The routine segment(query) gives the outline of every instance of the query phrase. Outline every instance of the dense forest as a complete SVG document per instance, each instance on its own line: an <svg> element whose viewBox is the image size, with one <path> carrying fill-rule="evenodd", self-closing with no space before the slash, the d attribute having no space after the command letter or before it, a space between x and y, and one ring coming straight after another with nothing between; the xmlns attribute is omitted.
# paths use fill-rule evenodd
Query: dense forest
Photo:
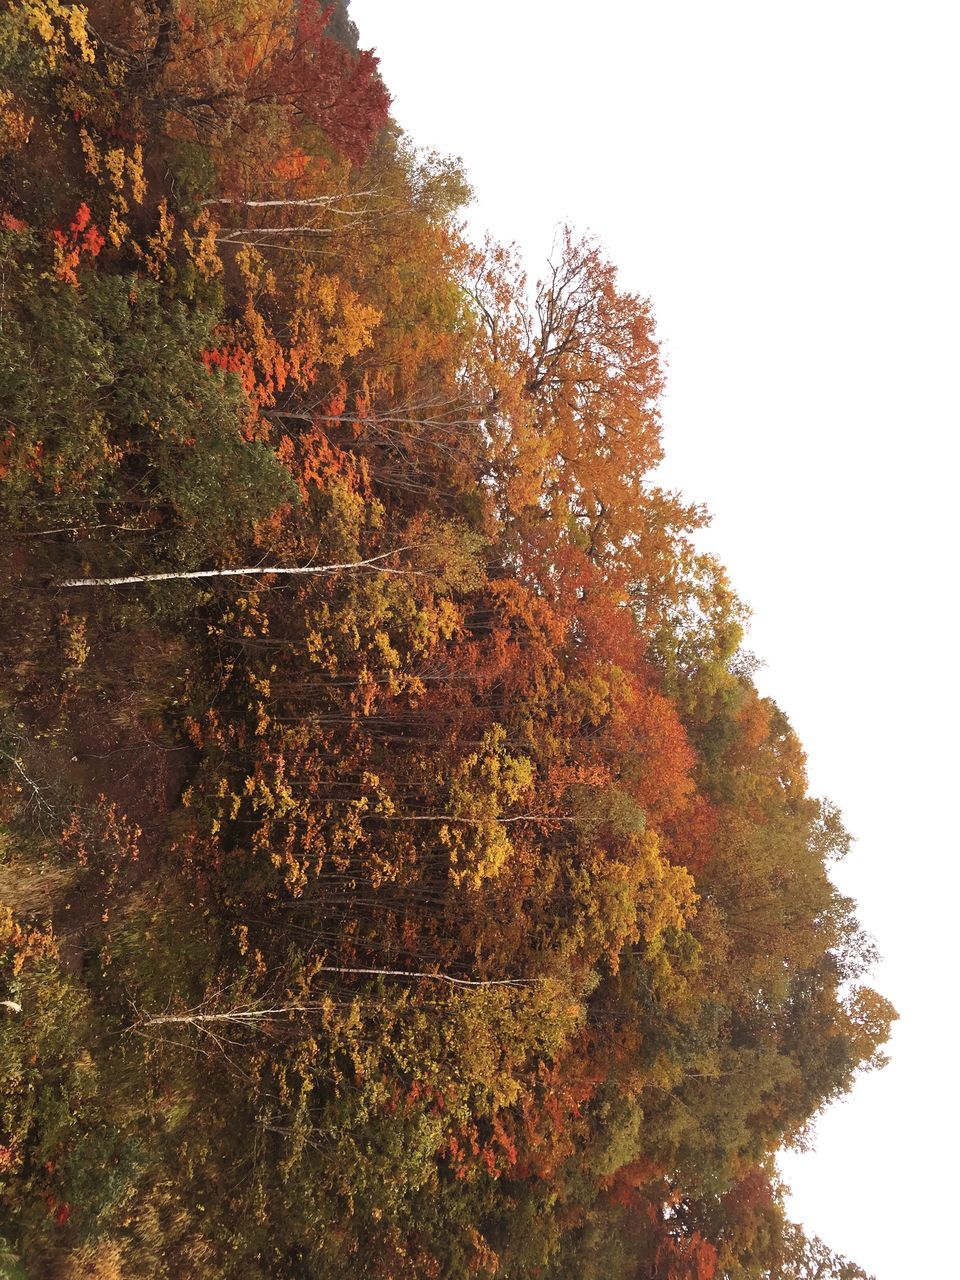
<svg viewBox="0 0 960 1280"><path fill-rule="evenodd" d="M507 246L468 243L461 219L471 191L458 163L417 149L389 118L389 94L343 7L310 0L3 0L0 4L0 920L0 1275L40 1280L279 1279L858 1280L865 1274L788 1220L774 1157L809 1140L818 1113L882 1060L893 1008L865 983L874 949L827 872L850 844L836 809L808 794L803 750L782 710L756 690L741 606L721 566L696 547L705 511L659 486L661 361L650 303L624 290L598 243L565 228L536 281Z"/></svg>

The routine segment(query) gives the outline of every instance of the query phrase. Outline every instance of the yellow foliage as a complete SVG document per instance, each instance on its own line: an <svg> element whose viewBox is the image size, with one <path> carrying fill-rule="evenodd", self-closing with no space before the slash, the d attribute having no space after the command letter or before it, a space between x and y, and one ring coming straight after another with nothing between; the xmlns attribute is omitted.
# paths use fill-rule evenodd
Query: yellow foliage
<svg viewBox="0 0 960 1280"><path fill-rule="evenodd" d="M87 637L86 620L83 616L70 620L65 614L61 621L69 625L64 642L64 654L72 668L79 669L85 665L90 653L89 643Z"/></svg>
<svg viewBox="0 0 960 1280"><path fill-rule="evenodd" d="M107 151L103 158L103 163L115 192L119 195L123 190L126 156L123 147L116 147Z"/></svg>
<svg viewBox="0 0 960 1280"><path fill-rule="evenodd" d="M0 156L21 150L29 140L34 121L32 116L28 117L17 104L13 92L0 88Z"/></svg>
<svg viewBox="0 0 960 1280"><path fill-rule="evenodd" d="M697 897L693 878L685 867L670 863L661 856L659 839L654 831L647 830L639 838L641 853L639 865L643 880L638 899L638 916L644 940L651 945L669 928L682 929L696 910Z"/></svg>
<svg viewBox="0 0 960 1280"><path fill-rule="evenodd" d="M102 1241L95 1244L85 1244L71 1251L67 1257L59 1264L55 1273L56 1280L122 1280L126 1273L121 1246L113 1241Z"/></svg>
<svg viewBox="0 0 960 1280"><path fill-rule="evenodd" d="M85 125L78 131L85 172L99 181L109 202L108 239L118 249L131 232L126 219L132 203L141 205L148 191L143 166L143 152L140 143L135 144L129 153L122 144L103 149ZM86 114L94 104L86 99L85 91L72 83L65 86L59 93L62 107ZM146 259L153 275L150 253L145 254L136 246L137 252ZM156 258L157 246L152 244L151 251Z"/></svg>
<svg viewBox="0 0 960 1280"><path fill-rule="evenodd" d="M93 176L99 176L101 169L101 161L98 149L85 126L80 128L80 140L84 161L84 166L87 173Z"/></svg>
<svg viewBox="0 0 960 1280"><path fill-rule="evenodd" d="M134 147L131 155L126 156L125 163L127 178L130 184L131 195L135 203L142 203L146 195L147 186L143 168L143 156L141 144L137 143Z"/></svg>
<svg viewBox="0 0 960 1280"><path fill-rule="evenodd" d="M193 222L193 233L183 230L183 242L189 258L194 264L202 279L209 281L213 279L224 270L217 246L217 236L220 229L219 224L213 219L208 210L204 209Z"/></svg>
<svg viewBox="0 0 960 1280"><path fill-rule="evenodd" d="M146 237L148 247L144 250L135 245L136 254L143 259L150 275L159 280L163 265L167 262L173 241L175 219L169 212L166 197L158 205L158 224L156 232Z"/></svg>
<svg viewBox="0 0 960 1280"><path fill-rule="evenodd" d="M235 262L245 286L251 294L275 295L277 291L275 272L268 266L265 256L255 247L250 245L242 245L235 254Z"/></svg>
<svg viewBox="0 0 960 1280"><path fill-rule="evenodd" d="M107 237L114 247L119 248L129 233L130 227L121 217L116 206L110 212L107 230Z"/></svg>
<svg viewBox="0 0 960 1280"><path fill-rule="evenodd" d="M474 886L499 874L514 849L500 817L531 790L533 779L532 763L527 758L513 755L504 750L506 731L502 725L496 724L486 732L478 750L466 757L454 770L449 787L451 821L440 826L440 841L449 851L452 881L458 884L466 882Z"/></svg>
<svg viewBox="0 0 960 1280"><path fill-rule="evenodd" d="M90 63L94 62L95 54L90 44L87 23L88 11L85 6L61 3L61 0L22 0L21 16L28 29L37 35L45 46L44 55L49 69L54 69L60 60L68 56L72 51L80 55L81 60Z"/></svg>
<svg viewBox="0 0 960 1280"><path fill-rule="evenodd" d="M295 302L289 328L289 356L291 377L302 385L313 383L320 366L339 369L345 360L354 356L371 343L373 331L383 317L378 310L362 303L352 288L337 277L321 273L310 263L302 266L296 282Z"/></svg>

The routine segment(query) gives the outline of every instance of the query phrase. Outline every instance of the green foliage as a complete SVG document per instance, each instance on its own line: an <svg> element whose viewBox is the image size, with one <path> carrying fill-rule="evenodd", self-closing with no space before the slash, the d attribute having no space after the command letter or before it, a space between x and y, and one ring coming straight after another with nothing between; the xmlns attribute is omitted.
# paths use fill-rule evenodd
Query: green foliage
<svg viewBox="0 0 960 1280"><path fill-rule="evenodd" d="M248 541L252 524L294 497L292 481L266 445L243 438L250 410L234 377L204 366L200 356L212 345L217 316L164 299L157 283L130 276L97 273L84 278L81 289L42 279L30 262L16 261L0 338L0 395L6 426L6 453L1 481L4 517L12 523L34 519L38 509L48 523L88 525L132 524L155 536L167 556L186 557L221 546L231 537Z"/></svg>

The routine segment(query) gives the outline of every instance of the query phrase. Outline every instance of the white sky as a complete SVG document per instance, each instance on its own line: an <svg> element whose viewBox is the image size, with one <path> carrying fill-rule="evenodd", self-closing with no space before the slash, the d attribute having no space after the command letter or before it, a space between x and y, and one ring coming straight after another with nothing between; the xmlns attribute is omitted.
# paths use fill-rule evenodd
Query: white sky
<svg viewBox="0 0 960 1280"><path fill-rule="evenodd" d="M946 1232L957 1205L956 993L958 933L957 736L960 729L955 561L960 275L957 127L960 122L959 7L950 3L837 0L592 0L352 0L363 46L376 46L398 119L418 143L462 156L477 194L471 225L520 244L534 276L561 220L595 232L620 268L623 287L652 297L669 366L664 477L715 513L704 545L719 554L755 615L748 645L767 662L757 681L789 713L809 752L812 789L839 802L859 844L837 875L886 958L874 981L902 1012L892 1044L893 1063L820 1121L816 1153L785 1160L795 1217L884 1280L945 1276Z"/></svg>

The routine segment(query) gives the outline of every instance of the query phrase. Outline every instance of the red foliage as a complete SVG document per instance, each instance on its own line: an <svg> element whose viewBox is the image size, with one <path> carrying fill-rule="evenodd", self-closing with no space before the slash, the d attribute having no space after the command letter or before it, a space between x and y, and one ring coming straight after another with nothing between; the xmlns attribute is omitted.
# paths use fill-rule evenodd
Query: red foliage
<svg viewBox="0 0 960 1280"><path fill-rule="evenodd" d="M390 99L377 70L378 60L369 49L354 55L325 32L335 6L321 7L317 0L303 0L297 15L294 41L289 47L279 52L249 83L248 96L251 101L274 101L287 103L303 119L320 127L337 150L356 164L361 164L369 153L377 135L387 122Z"/></svg>
<svg viewBox="0 0 960 1280"><path fill-rule="evenodd" d="M86 203L81 203L67 233L55 228L51 233L54 244L54 277L77 288L78 284L77 270L83 254L87 253L91 258L96 258L106 242L92 218L90 210Z"/></svg>
<svg viewBox="0 0 960 1280"><path fill-rule="evenodd" d="M644 1190L663 1176L664 1170L653 1162L642 1157L623 1166L614 1173L603 1178L602 1185L611 1203L629 1211L633 1214L642 1214L651 1217L652 1202Z"/></svg>
<svg viewBox="0 0 960 1280"><path fill-rule="evenodd" d="M657 1249L655 1280L712 1280L716 1270L717 1252L712 1243L701 1236L697 1231L691 1237L664 1236Z"/></svg>
<svg viewBox="0 0 960 1280"><path fill-rule="evenodd" d="M716 846L719 822L716 808L704 797L697 794L684 806L670 816L663 829L663 849L672 862L686 866L695 876L702 870L711 858Z"/></svg>

